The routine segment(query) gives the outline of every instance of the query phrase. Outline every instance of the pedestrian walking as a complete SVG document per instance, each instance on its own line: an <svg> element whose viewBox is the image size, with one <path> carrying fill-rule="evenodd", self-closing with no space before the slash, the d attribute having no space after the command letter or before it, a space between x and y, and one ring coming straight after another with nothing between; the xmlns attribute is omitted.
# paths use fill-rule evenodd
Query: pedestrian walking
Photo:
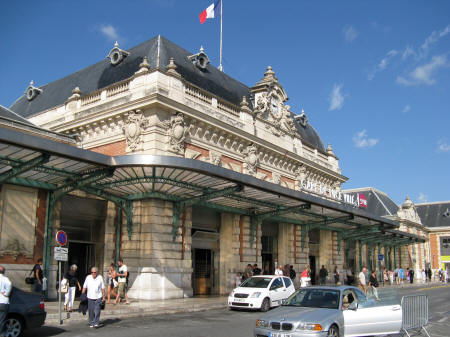
<svg viewBox="0 0 450 337"><path fill-rule="evenodd" d="M274 274L278 276L283 276L283 270L281 265L278 265L277 269L276 269Z"/></svg>
<svg viewBox="0 0 450 337"><path fill-rule="evenodd" d="M118 278L114 263L111 263L110 267L109 267L107 283L107 299L106 303L109 304L111 299L111 295L117 298L118 288Z"/></svg>
<svg viewBox="0 0 450 337"><path fill-rule="evenodd" d="M365 294L367 291L367 286L365 273L367 272L367 268L364 266L363 266L361 271L358 276L358 288L360 288Z"/></svg>
<svg viewBox="0 0 450 337"><path fill-rule="evenodd" d="M319 272L320 284L323 285L326 283L326 277L328 276L328 272L324 265L322 265L322 267Z"/></svg>
<svg viewBox="0 0 450 337"><path fill-rule="evenodd" d="M336 285L339 281L340 276L339 275L338 267L336 266L335 265L333 276L334 274L334 282Z"/></svg>
<svg viewBox="0 0 450 337"><path fill-rule="evenodd" d="M294 281L296 277L296 273L293 267L293 265L290 265L289 274L291 280Z"/></svg>
<svg viewBox="0 0 450 337"><path fill-rule="evenodd" d="M42 266L43 262L42 258L39 258L33 268L34 284L34 292L41 293L42 293L43 289L43 275Z"/></svg>
<svg viewBox="0 0 450 337"><path fill-rule="evenodd" d="M77 265L73 264L72 266L71 264L69 271L65 274L64 278L67 279L68 285L68 290L65 295L64 308L66 310L71 313L73 306L74 299L75 297L76 289L77 287L80 292L82 289L76 274L77 270Z"/></svg>
<svg viewBox="0 0 450 337"><path fill-rule="evenodd" d="M253 275L261 275L262 270L259 267L258 269L258 265L255 263L253 266Z"/></svg>
<svg viewBox="0 0 450 337"><path fill-rule="evenodd" d="M119 269L117 274L118 278L118 292L115 303L117 304L121 302L121 297L123 296L125 300L125 304L130 304L127 294L127 281L129 274L127 266L123 263L123 259L119 259L118 262Z"/></svg>
<svg viewBox="0 0 450 337"><path fill-rule="evenodd" d="M89 319L89 326L92 328L98 328L99 326L101 308L101 304L105 299L105 287L102 275L98 275L98 267L91 267L91 275L88 275L85 280L82 291L83 294L87 294L88 303Z"/></svg>
<svg viewBox="0 0 450 337"><path fill-rule="evenodd" d="M9 297L11 292L12 286L11 282L8 277L5 276L5 272L6 270L4 266L0 266L0 336L6 336L6 331L5 327L6 319L9 307Z"/></svg>
<svg viewBox="0 0 450 337"><path fill-rule="evenodd" d="M379 300L377 289L379 285L376 275L376 270L373 270L369 278L369 288L373 294L377 301L378 300Z"/></svg>
<svg viewBox="0 0 450 337"><path fill-rule="evenodd" d="M302 272L300 278L301 283L301 287L307 287L309 284L311 280L310 275L310 267L308 264L305 269Z"/></svg>
<svg viewBox="0 0 450 337"><path fill-rule="evenodd" d="M413 269L412 268L409 272L409 278L410 284L413 284L414 279L414 275L415 273Z"/></svg>

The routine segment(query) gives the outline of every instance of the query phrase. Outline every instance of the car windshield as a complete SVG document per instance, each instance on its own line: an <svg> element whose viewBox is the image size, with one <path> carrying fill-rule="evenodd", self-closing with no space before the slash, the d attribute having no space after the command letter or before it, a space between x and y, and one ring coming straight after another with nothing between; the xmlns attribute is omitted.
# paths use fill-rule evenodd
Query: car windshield
<svg viewBox="0 0 450 337"><path fill-rule="evenodd" d="M307 307L318 308L339 309L339 291L330 289L305 288L297 291L289 297L286 301L284 305L286 306Z"/></svg>
<svg viewBox="0 0 450 337"><path fill-rule="evenodd" d="M241 284L240 287L259 288L267 288L272 279L273 278L261 277L252 277L248 279Z"/></svg>

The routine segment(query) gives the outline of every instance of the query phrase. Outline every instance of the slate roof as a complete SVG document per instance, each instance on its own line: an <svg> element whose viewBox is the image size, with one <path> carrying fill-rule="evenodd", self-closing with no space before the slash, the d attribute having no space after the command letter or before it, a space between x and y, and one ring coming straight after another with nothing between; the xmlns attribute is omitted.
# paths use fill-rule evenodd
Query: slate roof
<svg viewBox="0 0 450 337"><path fill-rule="evenodd" d="M443 202L438 202L415 204L415 205L422 222L426 227L450 227L450 201Z"/></svg>
<svg viewBox="0 0 450 337"><path fill-rule="evenodd" d="M9 109L1 105L0 106L0 116L1 118L5 118L12 121L18 122L29 125L34 126L36 126L34 124L30 122L26 119Z"/></svg>
<svg viewBox="0 0 450 337"><path fill-rule="evenodd" d="M203 71L195 66L187 57L193 54L159 35L126 51L130 53L121 63L112 66L108 58L95 64L41 87L42 92L29 102L24 95L11 105L10 109L14 110L20 115L26 118L30 117L37 113L62 104L72 95L72 91L75 87L79 87L83 95L96 91L131 77L139 69L139 65L146 55L151 70L157 68L165 70L172 56L177 67L176 71L187 81L227 101L239 106L243 96L247 96L247 100L251 106L251 93L249 87L234 79L210 64ZM308 123L305 127L297 124L297 130L299 134L306 143L325 153L323 142L312 126Z"/></svg>
<svg viewBox="0 0 450 337"><path fill-rule="evenodd" d="M366 197L368 205L367 212L380 216L396 215L399 208L399 206L383 192L380 191L372 187L364 187L366 188L351 189L347 190L343 190L344 193L350 194L355 196L359 193L364 195Z"/></svg>

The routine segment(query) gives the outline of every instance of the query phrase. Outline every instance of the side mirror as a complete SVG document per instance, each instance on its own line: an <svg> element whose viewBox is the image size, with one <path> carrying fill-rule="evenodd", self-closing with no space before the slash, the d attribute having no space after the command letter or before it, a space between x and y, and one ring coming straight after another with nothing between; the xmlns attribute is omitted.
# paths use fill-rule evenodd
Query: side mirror
<svg viewBox="0 0 450 337"><path fill-rule="evenodd" d="M348 310L352 310L356 311L358 306L356 301L354 301L348 306Z"/></svg>

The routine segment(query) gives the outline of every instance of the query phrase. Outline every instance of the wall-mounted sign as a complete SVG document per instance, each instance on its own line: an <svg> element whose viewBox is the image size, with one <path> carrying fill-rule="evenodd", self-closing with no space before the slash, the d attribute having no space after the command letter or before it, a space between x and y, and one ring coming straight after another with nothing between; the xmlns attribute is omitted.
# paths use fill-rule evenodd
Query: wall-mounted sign
<svg viewBox="0 0 450 337"><path fill-rule="evenodd" d="M350 194L344 193L339 190L311 180L303 179L301 182L301 186L303 190L312 192L344 203L352 205L356 207L360 207L367 208L367 200L365 196L360 193L354 194Z"/></svg>

